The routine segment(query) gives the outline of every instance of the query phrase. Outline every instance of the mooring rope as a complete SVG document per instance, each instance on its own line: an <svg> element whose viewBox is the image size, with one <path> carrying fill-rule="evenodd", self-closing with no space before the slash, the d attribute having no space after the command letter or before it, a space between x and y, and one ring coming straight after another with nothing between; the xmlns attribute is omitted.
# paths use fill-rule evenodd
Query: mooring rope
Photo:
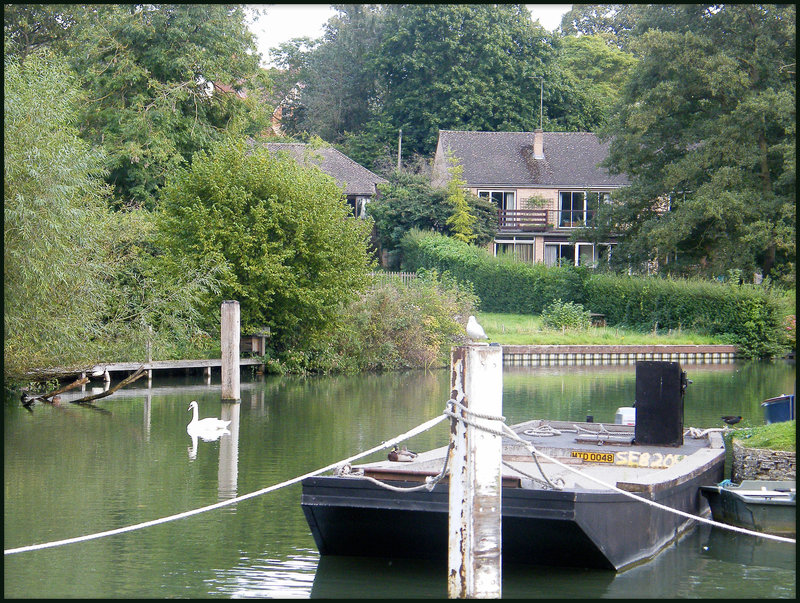
<svg viewBox="0 0 800 603"><path fill-rule="evenodd" d="M399 443L432 428L447 417L458 420L496 436L507 437L520 443L530 452L542 475L551 487L556 487L547 477L539 464L537 456L541 456L569 471L595 482L604 487L651 506L721 528L771 540L795 544L797 540L749 530L735 526L724 524L662 505L626 491L567 465L536 449L533 445L519 437L505 422L505 417L479 414L472 411L455 400L449 399L442 415L428 421L394 438L353 456L275 485L210 505L169 516L137 524L93 534L56 541L3 550L6 555L52 548L129 532L185 518L220 508L268 493L331 470L339 469L354 461ZM446 475L449 456L446 452L443 469L438 476L426 478L426 483L416 487L406 488L395 487L370 477L351 475L377 483L383 487L399 491L412 491L424 488L429 490ZM455 406L466 415L499 422L502 428L500 431L475 423L451 410ZM520 473L538 482L539 480L514 469Z"/></svg>
<svg viewBox="0 0 800 603"><path fill-rule="evenodd" d="M207 506L191 510L174 515L120 528L83 536L45 543L4 550L4 555L13 554L50 548L101 538L141 529L181 519L216 509L262 495L299 482L306 478L315 476L364 457L376 452L394 445L426 431L445 419L445 415L440 415L396 437L370 449L322 468L269 487Z"/></svg>

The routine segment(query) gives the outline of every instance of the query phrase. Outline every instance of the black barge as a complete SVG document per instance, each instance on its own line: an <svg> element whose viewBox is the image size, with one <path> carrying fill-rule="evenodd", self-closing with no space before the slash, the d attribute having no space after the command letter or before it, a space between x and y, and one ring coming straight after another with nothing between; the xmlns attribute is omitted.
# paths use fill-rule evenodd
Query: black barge
<svg viewBox="0 0 800 603"><path fill-rule="evenodd" d="M699 487L718 483L723 476L724 446L719 430L683 430L683 391L686 381L679 368L678 390L669 401L670 379L659 378L653 385L659 394L647 401L648 384L640 382L637 366L637 426L588 422L531 420L511 427L516 434L545 454L581 473L577 473L541 458L538 467L525 446L507 437L503 440L502 513L502 554L503 562L600 568L619 570L652 557L694 524L695 520L637 501L639 497L692 515L709 516L709 507ZM346 469L338 475L307 478L302 483L302 509L321 555L446 559L448 543L448 511L449 489L446 479L429 490L398 492L381 487L367 477L400 487L416 486L441 471L448 446L418 454L411 462L379 461ZM588 476L636 495L631 497L597 483ZM657 362L640 364L679 365Z"/></svg>

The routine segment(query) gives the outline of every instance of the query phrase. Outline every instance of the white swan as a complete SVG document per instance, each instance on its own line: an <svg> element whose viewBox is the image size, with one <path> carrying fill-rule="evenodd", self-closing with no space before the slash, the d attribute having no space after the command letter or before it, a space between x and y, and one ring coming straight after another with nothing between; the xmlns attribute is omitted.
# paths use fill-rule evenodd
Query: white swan
<svg viewBox="0 0 800 603"><path fill-rule="evenodd" d="M187 432L191 435L195 434L201 437L210 435L218 437L227 431L227 427L231 422L230 420L226 421L215 418L205 418L201 420L198 419L198 403L194 400L191 401L187 410L193 410L193 416L192 420L187 426Z"/></svg>

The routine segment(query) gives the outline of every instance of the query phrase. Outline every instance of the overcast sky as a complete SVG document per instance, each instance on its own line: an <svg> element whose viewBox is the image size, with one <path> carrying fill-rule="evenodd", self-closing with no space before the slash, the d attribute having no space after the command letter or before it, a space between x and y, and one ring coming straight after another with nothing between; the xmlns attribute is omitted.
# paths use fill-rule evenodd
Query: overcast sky
<svg viewBox="0 0 800 603"><path fill-rule="evenodd" d="M328 5L314 4L289 4L263 5L251 5L267 12L250 27L258 39L258 47L266 65L269 49L293 38L305 36L316 38L323 34L323 27L327 20L337 12ZM571 4L529 4L528 7L534 20L538 19L543 28L551 31L560 25L562 15L571 8Z"/></svg>

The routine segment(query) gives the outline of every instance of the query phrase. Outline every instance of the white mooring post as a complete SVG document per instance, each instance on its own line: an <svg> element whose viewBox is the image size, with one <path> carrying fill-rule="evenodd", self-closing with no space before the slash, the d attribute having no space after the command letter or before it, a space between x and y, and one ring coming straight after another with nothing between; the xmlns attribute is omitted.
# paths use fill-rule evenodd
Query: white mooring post
<svg viewBox="0 0 800 603"><path fill-rule="evenodd" d="M502 437L488 432L459 420L451 430L451 439L454 443L450 463L448 561L448 598L501 598L501 481ZM472 412L485 417L475 416L456 408L455 413L472 423L500 432L501 421L484 418L502 416L502 348L498 346L468 345L453 348L451 352L451 397Z"/></svg>
<svg viewBox="0 0 800 603"><path fill-rule="evenodd" d="M225 300L221 305L221 400L240 401L240 309L238 301Z"/></svg>

